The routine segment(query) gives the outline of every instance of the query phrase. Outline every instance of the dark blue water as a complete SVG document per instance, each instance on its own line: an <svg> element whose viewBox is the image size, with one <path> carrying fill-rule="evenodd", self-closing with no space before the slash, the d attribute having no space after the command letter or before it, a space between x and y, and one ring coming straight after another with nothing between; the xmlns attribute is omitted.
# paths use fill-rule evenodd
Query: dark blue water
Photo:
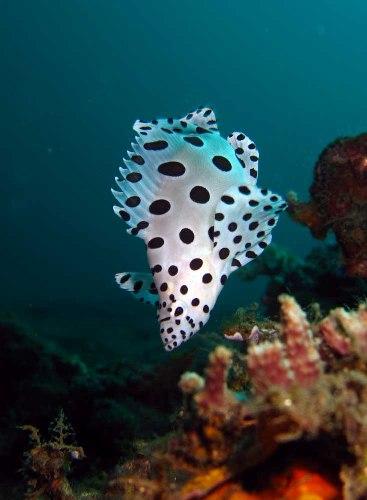
<svg viewBox="0 0 367 500"><path fill-rule="evenodd" d="M347 5L339 0L230 2L215 0L158 1L100 0L2 0L0 22L2 65L0 82L2 114L0 140L1 273L0 295L4 308L65 304L67 323L68 303L97 308L112 304L118 321L133 320L131 311L138 312L155 329L154 314L148 307L137 305L114 285L114 272L146 269L144 244L140 239L126 235L124 226L112 212L113 199L110 190L122 157L133 138L131 126L135 119L183 115L200 104L214 107L222 134L243 130L255 141L260 151L259 184L282 194L292 190L306 198L315 160L323 147L337 136L356 134L366 130L367 49L365 30L367 3L356 0ZM314 243L306 230L296 225L283 214L272 240L303 256ZM259 298L262 281L246 286L233 276L223 292L217 310L230 310Z"/></svg>

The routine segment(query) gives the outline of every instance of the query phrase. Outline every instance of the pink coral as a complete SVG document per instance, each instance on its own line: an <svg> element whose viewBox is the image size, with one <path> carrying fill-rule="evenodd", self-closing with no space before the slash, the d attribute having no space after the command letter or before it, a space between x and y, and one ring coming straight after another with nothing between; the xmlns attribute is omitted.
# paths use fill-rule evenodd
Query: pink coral
<svg viewBox="0 0 367 500"><path fill-rule="evenodd" d="M312 385L319 377L322 369L322 365L315 341L305 314L293 298L284 294L278 298L281 305L281 324L280 333L286 342L264 342L249 348L247 360L247 364L254 386L260 391L266 391L274 385L285 389L296 383L304 388Z"/></svg>
<svg viewBox="0 0 367 500"><path fill-rule="evenodd" d="M237 404L236 400L232 393L227 389L227 381L228 371L231 365L232 359L231 351L222 346L218 346L209 356L209 364L206 370L205 385L203 389L195 395L195 401L200 415L208 415L208 413L225 414L229 414L228 410L232 407Z"/></svg>
<svg viewBox="0 0 367 500"><path fill-rule="evenodd" d="M308 321L305 314L292 297L283 294L279 299L281 311L279 324L275 326L278 336L249 346L247 358L220 345L210 356L204 378L190 371L182 376L179 385L184 394L184 404L179 414L180 431L171 436L167 446L154 455L150 452L140 465L136 462L109 486L114 499L120 491L121 498L206 498L222 500L240 498L258 500L268 498L367 498L366 462L367 452L367 425L366 421L367 395L367 310L365 305L354 311L335 309L323 320ZM279 472L279 461L288 456ZM238 383L241 368L243 385ZM227 381L231 365L234 369ZM253 391L247 391L250 383ZM235 385L238 393L231 390ZM272 469L276 461L276 472Z"/></svg>
<svg viewBox="0 0 367 500"><path fill-rule="evenodd" d="M319 326L319 331L323 337L326 343L335 351L339 354L343 356L351 353L351 339L344 336L338 331L338 327L334 317L329 316L322 321Z"/></svg>
<svg viewBox="0 0 367 500"><path fill-rule="evenodd" d="M266 342L250 347L248 353L247 362L247 366L253 386L260 392L266 392L272 386L278 386L286 389L290 386L292 381L289 366L289 361L286 359L283 346L279 340L274 342Z"/></svg>
<svg viewBox="0 0 367 500"><path fill-rule="evenodd" d="M307 387L313 384L318 378L322 370L321 365L320 357L312 335L311 328L306 318L306 314L302 310L293 297L284 294L279 297L279 301L281 306L281 323L282 325L281 332L285 338L287 355L294 378L301 386Z"/></svg>
<svg viewBox="0 0 367 500"><path fill-rule="evenodd" d="M354 353L363 359L367 361L367 309L366 305L360 305L357 311L347 311L342 308L338 308L330 312L328 316L319 324L319 330L326 343L337 352L342 355Z"/></svg>

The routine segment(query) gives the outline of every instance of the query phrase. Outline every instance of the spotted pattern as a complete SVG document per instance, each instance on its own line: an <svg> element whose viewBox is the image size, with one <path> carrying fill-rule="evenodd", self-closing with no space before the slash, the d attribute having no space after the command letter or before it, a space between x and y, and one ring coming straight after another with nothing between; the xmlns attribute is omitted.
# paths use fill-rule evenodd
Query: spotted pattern
<svg viewBox="0 0 367 500"><path fill-rule="evenodd" d="M157 215L161 215L165 214L170 210L171 206L170 202L167 200L163 199L159 199L152 202L149 207L149 212L152 214Z"/></svg>
<svg viewBox="0 0 367 500"><path fill-rule="evenodd" d="M132 196L128 198L127 198L125 203L128 207L132 208L136 207L140 204L141 200L139 196Z"/></svg>
<svg viewBox="0 0 367 500"><path fill-rule="evenodd" d="M144 165L145 161L143 157L140 155L132 155L131 158L132 161L139 165Z"/></svg>
<svg viewBox="0 0 367 500"><path fill-rule="evenodd" d="M131 229L131 234L136 235L138 234L140 230L147 229L145 228L149 227L149 223L146 221L140 221L137 225L137 226Z"/></svg>
<svg viewBox="0 0 367 500"><path fill-rule="evenodd" d="M201 268L203 264L203 263L202 259L198 258L194 258L190 263L190 268L195 271Z"/></svg>
<svg viewBox="0 0 367 500"><path fill-rule="evenodd" d="M152 151L156 151L166 149L168 146L168 142L164 140L157 140L159 141L148 142L144 144L144 149Z"/></svg>
<svg viewBox="0 0 367 500"><path fill-rule="evenodd" d="M254 258L257 256L255 252L251 251L247 251L246 253L246 257L253 259Z"/></svg>
<svg viewBox="0 0 367 500"><path fill-rule="evenodd" d="M179 233L179 237L182 242L186 244L191 244L194 240L195 236L193 232L190 228L182 228Z"/></svg>
<svg viewBox="0 0 367 500"><path fill-rule="evenodd" d="M173 265L172 265L168 268L168 272L171 276L175 276L178 272L178 270L177 266Z"/></svg>
<svg viewBox="0 0 367 500"><path fill-rule="evenodd" d="M205 187L198 185L194 187L193 187L190 192L190 196L191 200L195 202L195 203L204 204L208 202L210 198L210 193Z"/></svg>
<svg viewBox="0 0 367 500"><path fill-rule="evenodd" d="M133 288L134 292L138 292L142 287L143 285L143 281L140 280L135 282Z"/></svg>
<svg viewBox="0 0 367 500"><path fill-rule="evenodd" d="M224 260L229 256L229 252L230 253L228 248L224 247L225 248L220 249L219 254L220 259Z"/></svg>
<svg viewBox="0 0 367 500"><path fill-rule="evenodd" d="M194 136L185 136L183 139L188 143L194 146L198 147L202 147L204 144L203 140L198 137Z"/></svg>
<svg viewBox="0 0 367 500"><path fill-rule="evenodd" d="M182 315L183 311L183 308L179 306L179 307L176 308L175 312L175 316L179 316Z"/></svg>
<svg viewBox="0 0 367 500"><path fill-rule="evenodd" d="M138 300L156 305L162 340L167 350L172 350L191 337L206 323L219 291L226 282L230 273L256 257L270 242L269 235L280 213L286 206L278 195L256 187L258 154L255 144L244 133L234 132L225 143L217 131L216 118L211 108L201 107L181 118L156 119L149 122L137 121L134 127L139 137L136 144L132 144L133 151L125 162L127 169L120 169L124 180L116 182L123 192L113 192L121 206L113 209L130 226L129 233L145 239L152 274L126 273L119 275L118 282L121 287L131 291Z"/></svg>
<svg viewBox="0 0 367 500"><path fill-rule="evenodd" d="M234 203L234 198L232 196L224 195L221 198L221 199L224 203L229 205Z"/></svg>
<svg viewBox="0 0 367 500"><path fill-rule="evenodd" d="M249 188L246 186L244 185L239 187L239 192L245 195L249 195L251 192Z"/></svg>
<svg viewBox="0 0 367 500"><path fill-rule="evenodd" d="M159 165L158 170L162 175L173 177L177 177L181 176L185 174L186 170L185 166L181 163L176 161L168 161L170 162L166 162Z"/></svg>
<svg viewBox="0 0 367 500"><path fill-rule="evenodd" d="M123 210L119 210L119 216L126 222L130 220L130 216L127 212Z"/></svg>
<svg viewBox="0 0 367 500"><path fill-rule="evenodd" d="M225 172L229 172L232 168L232 166L229 160L223 156L217 155L219 156L214 156L212 159L213 164L220 170Z"/></svg>
<svg viewBox="0 0 367 500"><path fill-rule="evenodd" d="M260 224L256 221L254 221L250 223L249 226L249 230L252 231L256 229L259 225Z"/></svg>
<svg viewBox="0 0 367 500"><path fill-rule="evenodd" d="M142 178L142 177L141 173L137 172L129 172L131 173L127 174L126 179L127 180L130 182L134 183L139 182Z"/></svg>
<svg viewBox="0 0 367 500"><path fill-rule="evenodd" d="M157 249L163 246L164 244L164 239L160 237L155 237L148 241L148 248L153 249Z"/></svg>
<svg viewBox="0 0 367 500"><path fill-rule="evenodd" d="M213 278L211 274L209 273L205 273L202 278L202 282L205 284L207 284L211 282Z"/></svg>

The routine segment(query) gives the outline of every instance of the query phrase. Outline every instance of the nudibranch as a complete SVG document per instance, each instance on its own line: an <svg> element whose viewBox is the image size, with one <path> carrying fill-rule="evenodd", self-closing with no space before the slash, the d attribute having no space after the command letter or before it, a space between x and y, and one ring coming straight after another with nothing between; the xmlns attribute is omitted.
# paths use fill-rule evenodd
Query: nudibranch
<svg viewBox="0 0 367 500"><path fill-rule="evenodd" d="M129 225L128 233L142 238L146 244L151 273L124 272L116 275L116 280L120 287L133 293L139 300L156 306L162 341L166 350L172 350L198 332L208 320L217 298L229 275L258 256L271 242L271 232L286 204L280 196L256 186L259 156L256 146L243 132L233 132L226 140L219 134L214 113L210 108L203 107L179 119L158 119L148 122L136 121L133 128L137 135L128 159L120 170L122 178L115 178L121 191L111 190L121 206L114 206L115 213Z"/></svg>

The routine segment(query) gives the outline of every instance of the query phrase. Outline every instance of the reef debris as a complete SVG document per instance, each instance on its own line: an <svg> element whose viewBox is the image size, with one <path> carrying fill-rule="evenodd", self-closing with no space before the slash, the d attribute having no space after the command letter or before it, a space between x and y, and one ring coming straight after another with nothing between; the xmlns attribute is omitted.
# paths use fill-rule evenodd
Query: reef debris
<svg viewBox="0 0 367 500"><path fill-rule="evenodd" d="M342 250L347 273L351 276L356 276L367 278L367 133L353 137L346 137L338 139L326 147L321 153L314 170L314 180L310 190L311 200L306 203L298 201L296 194L291 192L288 196L289 212L293 219L309 227L314 237L323 239L329 230L333 231Z"/></svg>
<svg viewBox="0 0 367 500"><path fill-rule="evenodd" d="M271 318L277 317L278 313L277 297L283 293L287 293L295 297L303 308L312 309L316 306L319 312L315 310L312 314L326 313L332 308L339 306L355 307L367 294L367 280L359 277L351 277L346 274L340 248L335 245L320 245L311 250L309 254L303 259L292 255L285 249L276 245L269 247L251 264L238 270L238 275L241 280L246 281L252 280L259 276L265 276L269 279L260 305ZM256 322L252 321L252 325Z"/></svg>
<svg viewBox="0 0 367 500"><path fill-rule="evenodd" d="M67 474L70 470L72 461L83 459L85 457L83 448L70 443L73 433L73 431L65 416L62 410L50 426L50 437L48 441L43 441L39 431L36 427L29 425L22 426L21 429L30 433L32 447L25 455L25 465L24 470L28 477L28 490L25 497L30 500L36 500L40 498L47 498L61 500L74 500L76 497L70 483L67 478Z"/></svg>
<svg viewBox="0 0 367 500"><path fill-rule="evenodd" d="M246 308L238 308L231 319L224 322L222 328L224 337L228 340L241 341L245 341L249 343L258 343L260 340L271 339L276 335L276 323L270 319L261 317L260 312L259 305L255 303Z"/></svg>

